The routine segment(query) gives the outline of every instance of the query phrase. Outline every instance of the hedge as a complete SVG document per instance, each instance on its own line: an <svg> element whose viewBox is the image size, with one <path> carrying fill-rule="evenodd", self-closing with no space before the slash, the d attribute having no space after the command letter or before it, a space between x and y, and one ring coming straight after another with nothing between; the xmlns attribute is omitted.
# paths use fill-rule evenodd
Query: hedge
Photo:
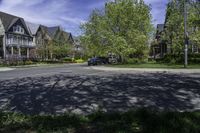
<svg viewBox="0 0 200 133"><path fill-rule="evenodd" d="M172 63L172 64L176 63L180 64L178 63L184 63L184 54L178 54L180 55L176 54L168 54L164 56L164 58L157 60L158 62L167 63ZM200 54L188 54L188 62L191 64L199 64L200 62Z"/></svg>

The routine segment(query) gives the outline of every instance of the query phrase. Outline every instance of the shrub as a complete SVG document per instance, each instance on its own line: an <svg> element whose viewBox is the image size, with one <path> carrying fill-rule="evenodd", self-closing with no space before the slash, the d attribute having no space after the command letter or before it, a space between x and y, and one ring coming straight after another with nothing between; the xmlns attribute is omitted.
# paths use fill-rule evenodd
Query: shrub
<svg viewBox="0 0 200 133"><path fill-rule="evenodd" d="M137 58L131 58L127 59L127 61L128 64L133 64L140 63L140 60Z"/></svg>
<svg viewBox="0 0 200 133"><path fill-rule="evenodd" d="M29 60L27 61L25 61L25 65L29 65L33 64L33 62Z"/></svg>
<svg viewBox="0 0 200 133"><path fill-rule="evenodd" d="M172 64L176 64L178 62L173 58L172 58L169 63Z"/></svg>
<svg viewBox="0 0 200 133"><path fill-rule="evenodd" d="M184 63L184 54L168 54L164 56L164 58L156 60L158 61L156 62L167 63L176 64L180 64ZM188 62L191 64L195 64L200 63L200 54L194 53L196 54L188 54Z"/></svg>
<svg viewBox="0 0 200 133"><path fill-rule="evenodd" d="M133 64L142 63L147 63L148 61L148 59L134 58L128 58L126 62L129 64Z"/></svg>
<svg viewBox="0 0 200 133"><path fill-rule="evenodd" d="M84 63L84 60L83 59L79 59L74 61L77 63Z"/></svg>
<svg viewBox="0 0 200 133"><path fill-rule="evenodd" d="M189 63L194 64L199 64L200 62L200 58L189 58Z"/></svg>
<svg viewBox="0 0 200 133"><path fill-rule="evenodd" d="M68 62L72 62L72 58L70 57L66 57L62 59L63 61Z"/></svg>

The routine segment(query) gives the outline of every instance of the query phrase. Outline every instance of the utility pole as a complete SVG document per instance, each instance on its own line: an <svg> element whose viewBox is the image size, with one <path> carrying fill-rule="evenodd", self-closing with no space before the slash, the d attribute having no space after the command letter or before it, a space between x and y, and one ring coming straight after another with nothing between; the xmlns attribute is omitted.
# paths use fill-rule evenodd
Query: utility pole
<svg viewBox="0 0 200 133"><path fill-rule="evenodd" d="M185 59L184 63L184 67L187 68L188 62L188 39L187 24L187 0L184 0L184 37L185 41L184 56L184 61Z"/></svg>

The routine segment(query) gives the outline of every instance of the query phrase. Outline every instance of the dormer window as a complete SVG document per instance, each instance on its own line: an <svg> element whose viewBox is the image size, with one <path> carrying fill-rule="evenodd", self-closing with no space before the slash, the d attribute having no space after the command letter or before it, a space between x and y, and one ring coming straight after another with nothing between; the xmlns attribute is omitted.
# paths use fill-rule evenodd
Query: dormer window
<svg viewBox="0 0 200 133"><path fill-rule="evenodd" d="M20 26L18 25L13 27L13 32L24 34L24 29Z"/></svg>
<svg viewBox="0 0 200 133"><path fill-rule="evenodd" d="M21 33L24 33L24 29L22 27L21 29Z"/></svg>

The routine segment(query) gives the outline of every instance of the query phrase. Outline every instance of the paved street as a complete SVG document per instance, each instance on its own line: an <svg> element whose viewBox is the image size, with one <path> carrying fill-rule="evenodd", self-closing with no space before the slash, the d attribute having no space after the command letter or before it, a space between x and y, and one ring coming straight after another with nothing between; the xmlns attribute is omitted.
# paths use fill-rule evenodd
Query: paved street
<svg viewBox="0 0 200 133"><path fill-rule="evenodd" d="M48 76L58 74L71 74L69 73L78 74L86 74L90 75L91 74L100 72L101 71L90 69L89 68L86 64L68 64L64 65L60 65L42 66L38 67L22 68L17 68L10 71L0 71L0 80L14 79L18 78L29 77L33 77Z"/></svg>
<svg viewBox="0 0 200 133"><path fill-rule="evenodd" d="M0 72L0 109L5 110L22 112L28 114L60 114L66 112L70 112L87 114L95 111L99 109L106 111L123 111L140 107L149 107L162 110L174 110L183 111L200 110L200 73L168 73L160 71L158 72L140 72L128 70L129 71L107 71L90 67L85 64L78 64L74 65L61 65L48 67L46 66L27 68L17 68L13 70Z"/></svg>

